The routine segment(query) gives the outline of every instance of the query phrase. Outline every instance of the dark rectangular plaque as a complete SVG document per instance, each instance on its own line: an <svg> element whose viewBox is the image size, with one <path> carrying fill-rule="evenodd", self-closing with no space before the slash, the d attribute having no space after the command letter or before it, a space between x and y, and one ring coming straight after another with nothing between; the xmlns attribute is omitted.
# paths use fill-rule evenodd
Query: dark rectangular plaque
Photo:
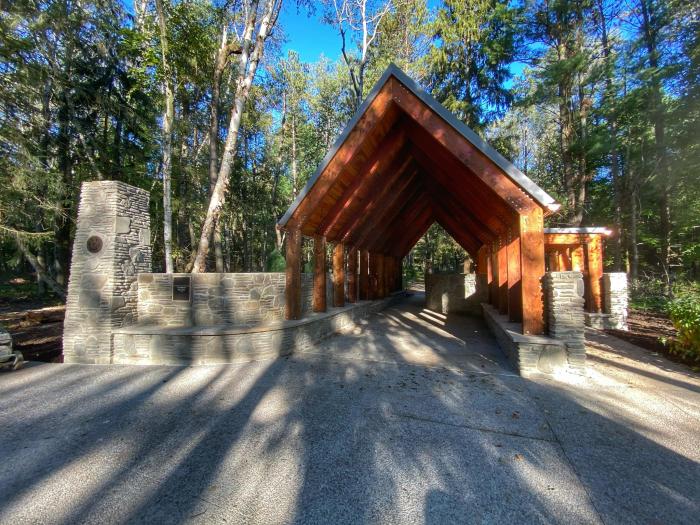
<svg viewBox="0 0 700 525"><path fill-rule="evenodd" d="M180 276L173 278L173 284L172 299L175 301L190 301L191 293L191 276Z"/></svg>

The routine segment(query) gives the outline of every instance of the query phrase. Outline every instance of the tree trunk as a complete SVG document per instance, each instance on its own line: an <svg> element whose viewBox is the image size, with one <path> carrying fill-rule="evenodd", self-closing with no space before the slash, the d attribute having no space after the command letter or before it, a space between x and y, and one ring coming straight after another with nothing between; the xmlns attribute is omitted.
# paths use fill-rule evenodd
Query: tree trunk
<svg viewBox="0 0 700 525"><path fill-rule="evenodd" d="M248 18L245 25L234 104L232 109L228 134L225 144L216 184L211 195L206 217L203 226L194 266L192 272L204 272L210 244L209 240L220 217L222 207L225 201L237 142L242 115L259 62L262 56L265 42L276 20L280 5L276 0L267 0L264 14L255 41L255 45L251 54L251 49L257 17L258 1L252 0L248 7Z"/></svg>
<svg viewBox="0 0 700 525"><path fill-rule="evenodd" d="M659 53L657 39L659 29L653 3L648 0L640 0L642 15L644 40L647 51L647 57L649 65L652 71L650 105L651 103L651 116L654 128L655 146L655 169L660 192L659 209L661 232L661 243L660 260L665 281L666 295L670 297L672 293L672 279L670 267L672 226L671 213L671 195L670 178L665 139L665 113L663 105L662 88L659 76Z"/></svg>
<svg viewBox="0 0 700 525"><path fill-rule="evenodd" d="M36 272L37 280L44 282L55 294L65 301L66 297L65 289L54 279L53 279L39 259L35 256L31 252L19 234L15 232L14 239L16 244L22 254Z"/></svg>
<svg viewBox="0 0 700 525"><path fill-rule="evenodd" d="M161 53L163 69L163 83L165 107L163 117L163 145L162 158L163 198L163 232L165 263L166 273L173 273L172 242L172 194L171 185L172 163L172 135L174 115L174 97L171 72L168 60L168 45L166 23L162 0L155 1L159 24L161 45Z"/></svg>

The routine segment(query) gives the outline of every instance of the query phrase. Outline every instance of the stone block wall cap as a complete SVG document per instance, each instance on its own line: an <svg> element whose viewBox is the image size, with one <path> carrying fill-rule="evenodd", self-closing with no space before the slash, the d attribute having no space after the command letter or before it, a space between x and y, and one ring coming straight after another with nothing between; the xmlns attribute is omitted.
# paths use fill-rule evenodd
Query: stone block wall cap
<svg viewBox="0 0 700 525"><path fill-rule="evenodd" d="M544 228L544 233L561 234L601 234L607 236L612 235L612 230L605 227L556 227L554 228Z"/></svg>

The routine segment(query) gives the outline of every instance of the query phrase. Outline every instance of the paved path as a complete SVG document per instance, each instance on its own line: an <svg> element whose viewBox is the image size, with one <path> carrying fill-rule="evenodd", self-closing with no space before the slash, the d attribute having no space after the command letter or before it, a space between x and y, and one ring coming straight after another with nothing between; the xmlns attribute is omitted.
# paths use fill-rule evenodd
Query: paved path
<svg viewBox="0 0 700 525"><path fill-rule="evenodd" d="M685 369L616 339L591 332L590 379L525 380L514 374L480 319L446 317L424 310L415 298L375 316L351 333L331 338L314 352L278 360L231 366L171 367L35 365L19 372L0 374L0 441L4 455L0 470L0 523L568 523L693 523L700 515L700 380Z"/></svg>

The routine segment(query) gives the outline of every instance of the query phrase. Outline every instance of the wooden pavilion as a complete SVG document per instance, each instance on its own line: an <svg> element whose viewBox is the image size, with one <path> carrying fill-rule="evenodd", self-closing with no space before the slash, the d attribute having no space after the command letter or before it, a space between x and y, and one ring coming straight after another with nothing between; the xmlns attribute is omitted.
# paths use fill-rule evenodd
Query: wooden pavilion
<svg viewBox="0 0 700 525"><path fill-rule="evenodd" d="M585 310L590 313L602 313L603 305L601 281L603 276L604 265L603 256L603 238L611 235L611 230L601 227L566 227L564 228L545 228L545 244L546 266L549 271L577 271L582 272L584 278L585 302Z"/></svg>
<svg viewBox="0 0 700 525"><path fill-rule="evenodd" d="M477 273L486 274L491 304L513 321L522 323L523 334L542 334L544 329L541 279L545 271L545 250L544 217L560 208L552 198L396 67L392 65L385 72L296 200L277 224L287 233L286 315L289 320L301 317L301 236L314 238L314 279L313 306L315 311L326 311L326 243L333 243L333 267L334 307L361 299L380 298L401 287L401 261L434 222L439 223L477 262Z"/></svg>

